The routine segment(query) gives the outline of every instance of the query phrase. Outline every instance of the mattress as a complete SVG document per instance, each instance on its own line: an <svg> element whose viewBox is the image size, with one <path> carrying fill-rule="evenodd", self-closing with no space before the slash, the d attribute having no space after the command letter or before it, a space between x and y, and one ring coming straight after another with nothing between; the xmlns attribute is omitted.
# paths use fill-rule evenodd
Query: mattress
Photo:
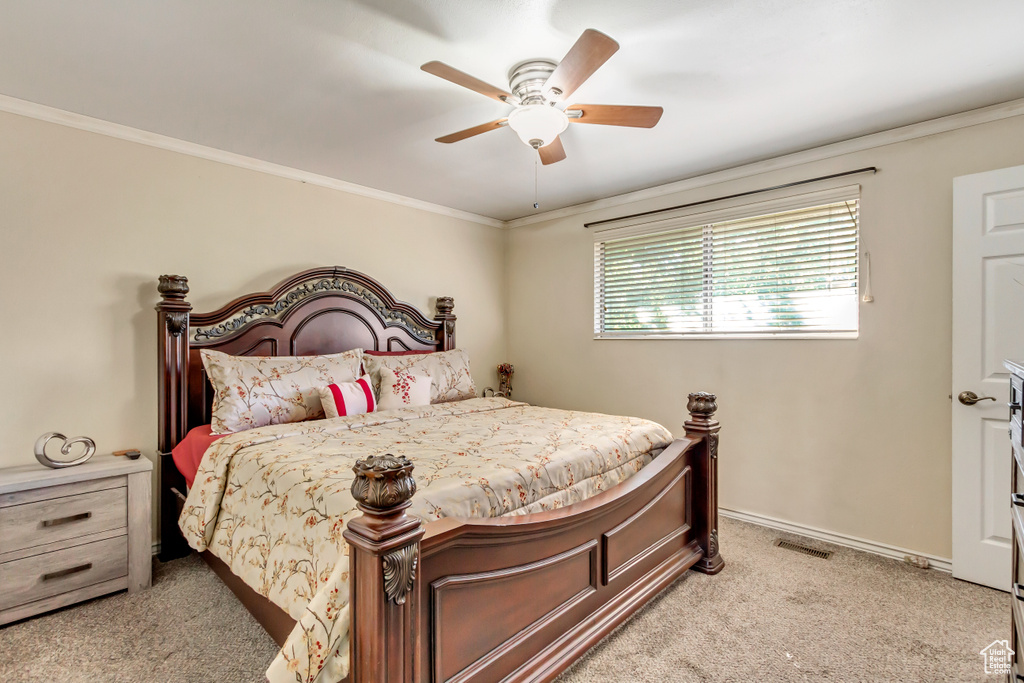
<svg viewBox="0 0 1024 683"><path fill-rule="evenodd" d="M359 514L349 490L354 476L351 468L356 459L388 453L410 457L418 489L409 511L429 521L446 517L496 517L553 509L581 501L626 480L647 464L671 442L673 436L661 425L641 419L541 408L500 398L479 398L462 401L286 425L274 425L226 436L211 445L202 458L178 523L192 548L211 551L247 584L289 613L298 623L266 673L271 683L290 681L335 681L347 675L349 662L348 547L341 535L346 523Z"/></svg>

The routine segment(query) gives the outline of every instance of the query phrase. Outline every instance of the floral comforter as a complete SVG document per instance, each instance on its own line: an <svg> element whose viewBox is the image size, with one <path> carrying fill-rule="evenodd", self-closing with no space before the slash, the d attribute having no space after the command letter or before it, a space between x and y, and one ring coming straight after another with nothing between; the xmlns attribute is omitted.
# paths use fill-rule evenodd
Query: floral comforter
<svg viewBox="0 0 1024 683"><path fill-rule="evenodd" d="M349 669L348 548L341 535L346 523L359 514L350 493L355 459L387 453L408 456L414 463L418 488L410 511L428 521L446 517L492 517L548 510L583 500L623 481L646 465L673 439L669 431L658 424L641 419L541 408L500 398L477 398L469 400L294 424L273 425L230 435L213 444L204 456L178 523L190 545L200 551L209 549L250 586L298 620L295 628L266 673L271 683L295 682L328 683L341 680Z"/></svg>

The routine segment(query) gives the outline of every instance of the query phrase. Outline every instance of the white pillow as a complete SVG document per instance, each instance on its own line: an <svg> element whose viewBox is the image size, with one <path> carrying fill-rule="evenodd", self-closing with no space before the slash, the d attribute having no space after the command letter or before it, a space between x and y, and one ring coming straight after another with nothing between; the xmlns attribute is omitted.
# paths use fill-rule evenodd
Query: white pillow
<svg viewBox="0 0 1024 683"><path fill-rule="evenodd" d="M384 367L380 369L381 383L378 410L384 410L427 405L431 404L431 380L427 375L400 370L396 372Z"/></svg>
<svg viewBox="0 0 1024 683"><path fill-rule="evenodd" d="M364 375L354 382L335 384L319 388L318 392L327 418L335 418L341 416L364 414L374 412L376 408L376 403L369 375Z"/></svg>
<svg viewBox="0 0 1024 683"><path fill-rule="evenodd" d="M382 397L382 370L413 372L430 378L430 403L436 403L468 399L476 397L476 388L470 370L468 354L460 349L443 352L411 355L385 356L363 355L363 362L366 372L371 375L378 397Z"/></svg>
<svg viewBox="0 0 1024 683"><path fill-rule="evenodd" d="M226 434L268 425L294 422L325 417L318 389L329 384L355 381L360 373L362 350L356 349L337 354L314 356L275 357L259 356L232 356L218 351L202 350L201 355L206 371L214 390L211 425L213 434Z"/></svg>

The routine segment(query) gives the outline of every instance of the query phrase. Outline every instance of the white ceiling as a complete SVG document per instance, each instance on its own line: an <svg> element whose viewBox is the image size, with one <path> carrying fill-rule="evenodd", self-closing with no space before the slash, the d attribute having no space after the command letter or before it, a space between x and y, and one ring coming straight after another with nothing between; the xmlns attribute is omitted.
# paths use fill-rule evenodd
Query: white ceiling
<svg viewBox="0 0 1024 683"><path fill-rule="evenodd" d="M437 59L504 88L510 66L529 57L561 58L585 28L595 28L617 39L622 49L570 98L582 103L663 105L666 113L653 130L574 125L562 136L568 160L539 169L541 212L1024 96L1024 2L1020 0L575 0L79 0L0 0L0 94L503 220L533 214L534 153L505 128L450 145L434 143L433 138L504 116L509 107L419 71L420 64Z"/></svg>

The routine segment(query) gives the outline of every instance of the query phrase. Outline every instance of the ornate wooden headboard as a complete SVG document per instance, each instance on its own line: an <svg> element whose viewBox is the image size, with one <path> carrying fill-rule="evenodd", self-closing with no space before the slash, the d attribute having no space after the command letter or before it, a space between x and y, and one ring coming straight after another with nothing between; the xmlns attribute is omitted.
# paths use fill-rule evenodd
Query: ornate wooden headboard
<svg viewBox="0 0 1024 683"><path fill-rule="evenodd" d="M355 348L384 351L424 350L439 351L455 348L455 319L452 297L437 297L435 318L431 320L410 304L398 302L383 285L361 273L340 266L311 269L292 276L269 291L242 296L213 312L194 314L185 298L190 289L185 276L163 275L159 278L158 331L159 450L166 454L195 426L209 423L212 396L199 353L201 349L213 349L234 355L312 355L341 352Z"/></svg>

